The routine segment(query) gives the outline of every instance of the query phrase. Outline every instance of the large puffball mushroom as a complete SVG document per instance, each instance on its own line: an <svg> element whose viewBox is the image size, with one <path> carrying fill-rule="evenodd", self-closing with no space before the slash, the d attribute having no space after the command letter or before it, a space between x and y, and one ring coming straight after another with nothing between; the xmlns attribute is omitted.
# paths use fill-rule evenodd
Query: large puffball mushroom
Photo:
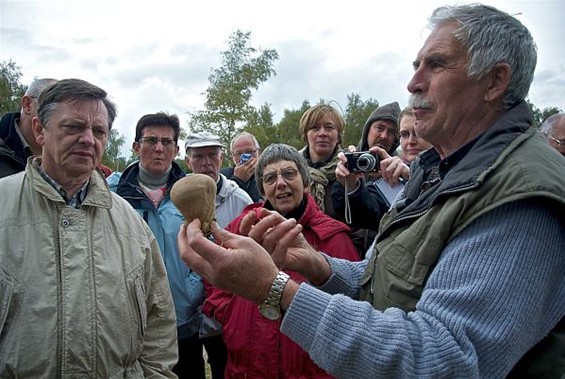
<svg viewBox="0 0 565 379"><path fill-rule="evenodd" d="M179 180L173 185L170 195L173 202L183 215L187 224L195 219L199 219L201 223L201 230L207 236L210 232L211 223L214 221L215 210L216 184L214 180L207 175L201 174L191 174Z"/></svg>

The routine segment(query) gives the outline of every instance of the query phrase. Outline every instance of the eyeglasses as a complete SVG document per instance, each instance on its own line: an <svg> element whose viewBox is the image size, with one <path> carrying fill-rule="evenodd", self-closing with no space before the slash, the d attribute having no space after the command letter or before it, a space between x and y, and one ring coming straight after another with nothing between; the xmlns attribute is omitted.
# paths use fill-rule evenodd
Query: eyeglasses
<svg viewBox="0 0 565 379"><path fill-rule="evenodd" d="M559 146L565 146L565 140L560 140L555 138L551 136L547 136L552 140Z"/></svg>
<svg viewBox="0 0 565 379"><path fill-rule="evenodd" d="M406 130L403 130L399 132L400 139L409 139L411 135L414 138L419 138L415 132L415 131L410 132Z"/></svg>
<svg viewBox="0 0 565 379"><path fill-rule="evenodd" d="M286 182L290 182L296 179L300 170L288 167L290 168L285 168L280 171L272 172L263 175L262 180L264 184L271 185L275 184L279 175L281 175Z"/></svg>
<svg viewBox="0 0 565 379"><path fill-rule="evenodd" d="M171 147L175 145L176 141L172 139L168 138L160 138L152 136L148 136L146 137L141 137L139 141L139 142L147 145L154 146L159 142L165 147Z"/></svg>

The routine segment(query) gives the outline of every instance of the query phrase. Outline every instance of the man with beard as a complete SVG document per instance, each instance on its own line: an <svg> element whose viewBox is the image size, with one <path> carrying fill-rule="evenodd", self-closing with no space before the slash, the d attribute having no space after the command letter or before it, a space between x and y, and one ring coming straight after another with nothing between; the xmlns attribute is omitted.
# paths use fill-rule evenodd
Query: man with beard
<svg viewBox="0 0 565 379"><path fill-rule="evenodd" d="M348 151L369 151L378 154L380 163L376 171L354 173L350 175L349 172L344 173L336 167L336 180L332 192L332 201L336 218L352 226L351 237L362 259L376 236L376 227L382 216L390 207L391 199L405 187L399 178L408 179L409 169L395 153L399 143L398 132L398 118L401 110L397 101L376 108L371 114L365 123L360 141L357 147L349 146ZM369 226L363 225L362 220L368 217L372 222ZM367 208L371 210L370 217L365 215ZM340 161L345 159L343 153L339 153Z"/></svg>

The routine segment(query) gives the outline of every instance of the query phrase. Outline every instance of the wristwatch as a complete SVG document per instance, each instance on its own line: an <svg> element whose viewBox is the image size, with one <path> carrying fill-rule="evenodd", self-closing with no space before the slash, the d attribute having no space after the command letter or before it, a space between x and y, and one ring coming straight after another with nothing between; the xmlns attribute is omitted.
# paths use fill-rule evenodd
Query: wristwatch
<svg viewBox="0 0 565 379"><path fill-rule="evenodd" d="M268 296L266 299L258 308L261 315L270 320L277 320L280 318L281 314L280 302L284 288L290 278L289 275L282 271L279 271L271 286Z"/></svg>

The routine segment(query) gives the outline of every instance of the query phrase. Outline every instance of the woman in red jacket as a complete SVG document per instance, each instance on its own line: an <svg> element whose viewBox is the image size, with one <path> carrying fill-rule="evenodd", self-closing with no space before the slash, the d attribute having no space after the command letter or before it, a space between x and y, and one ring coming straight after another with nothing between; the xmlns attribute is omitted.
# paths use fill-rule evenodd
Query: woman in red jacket
<svg viewBox="0 0 565 379"><path fill-rule="evenodd" d="M215 317L223 326L223 337L228 350L228 361L225 374L225 378L277 378L282 379L315 378L333 378L312 361L307 353L291 340L279 331L281 320L271 321L261 315L254 303L240 297L208 285L206 289L207 295L203 310L207 315ZM314 199L309 193L310 177L306 161L295 148L284 144L272 144L261 154L256 169L257 184L260 192L266 200L261 203L255 203L247 206L239 217L233 220L225 229L238 234L241 220L248 212L257 212L262 208L276 211L288 218L294 218L302 225L305 239L315 248L331 256L352 260L358 260L358 255L348 233L348 226L330 217L320 210ZM295 272L286 271L294 281L302 282L306 280Z"/></svg>

